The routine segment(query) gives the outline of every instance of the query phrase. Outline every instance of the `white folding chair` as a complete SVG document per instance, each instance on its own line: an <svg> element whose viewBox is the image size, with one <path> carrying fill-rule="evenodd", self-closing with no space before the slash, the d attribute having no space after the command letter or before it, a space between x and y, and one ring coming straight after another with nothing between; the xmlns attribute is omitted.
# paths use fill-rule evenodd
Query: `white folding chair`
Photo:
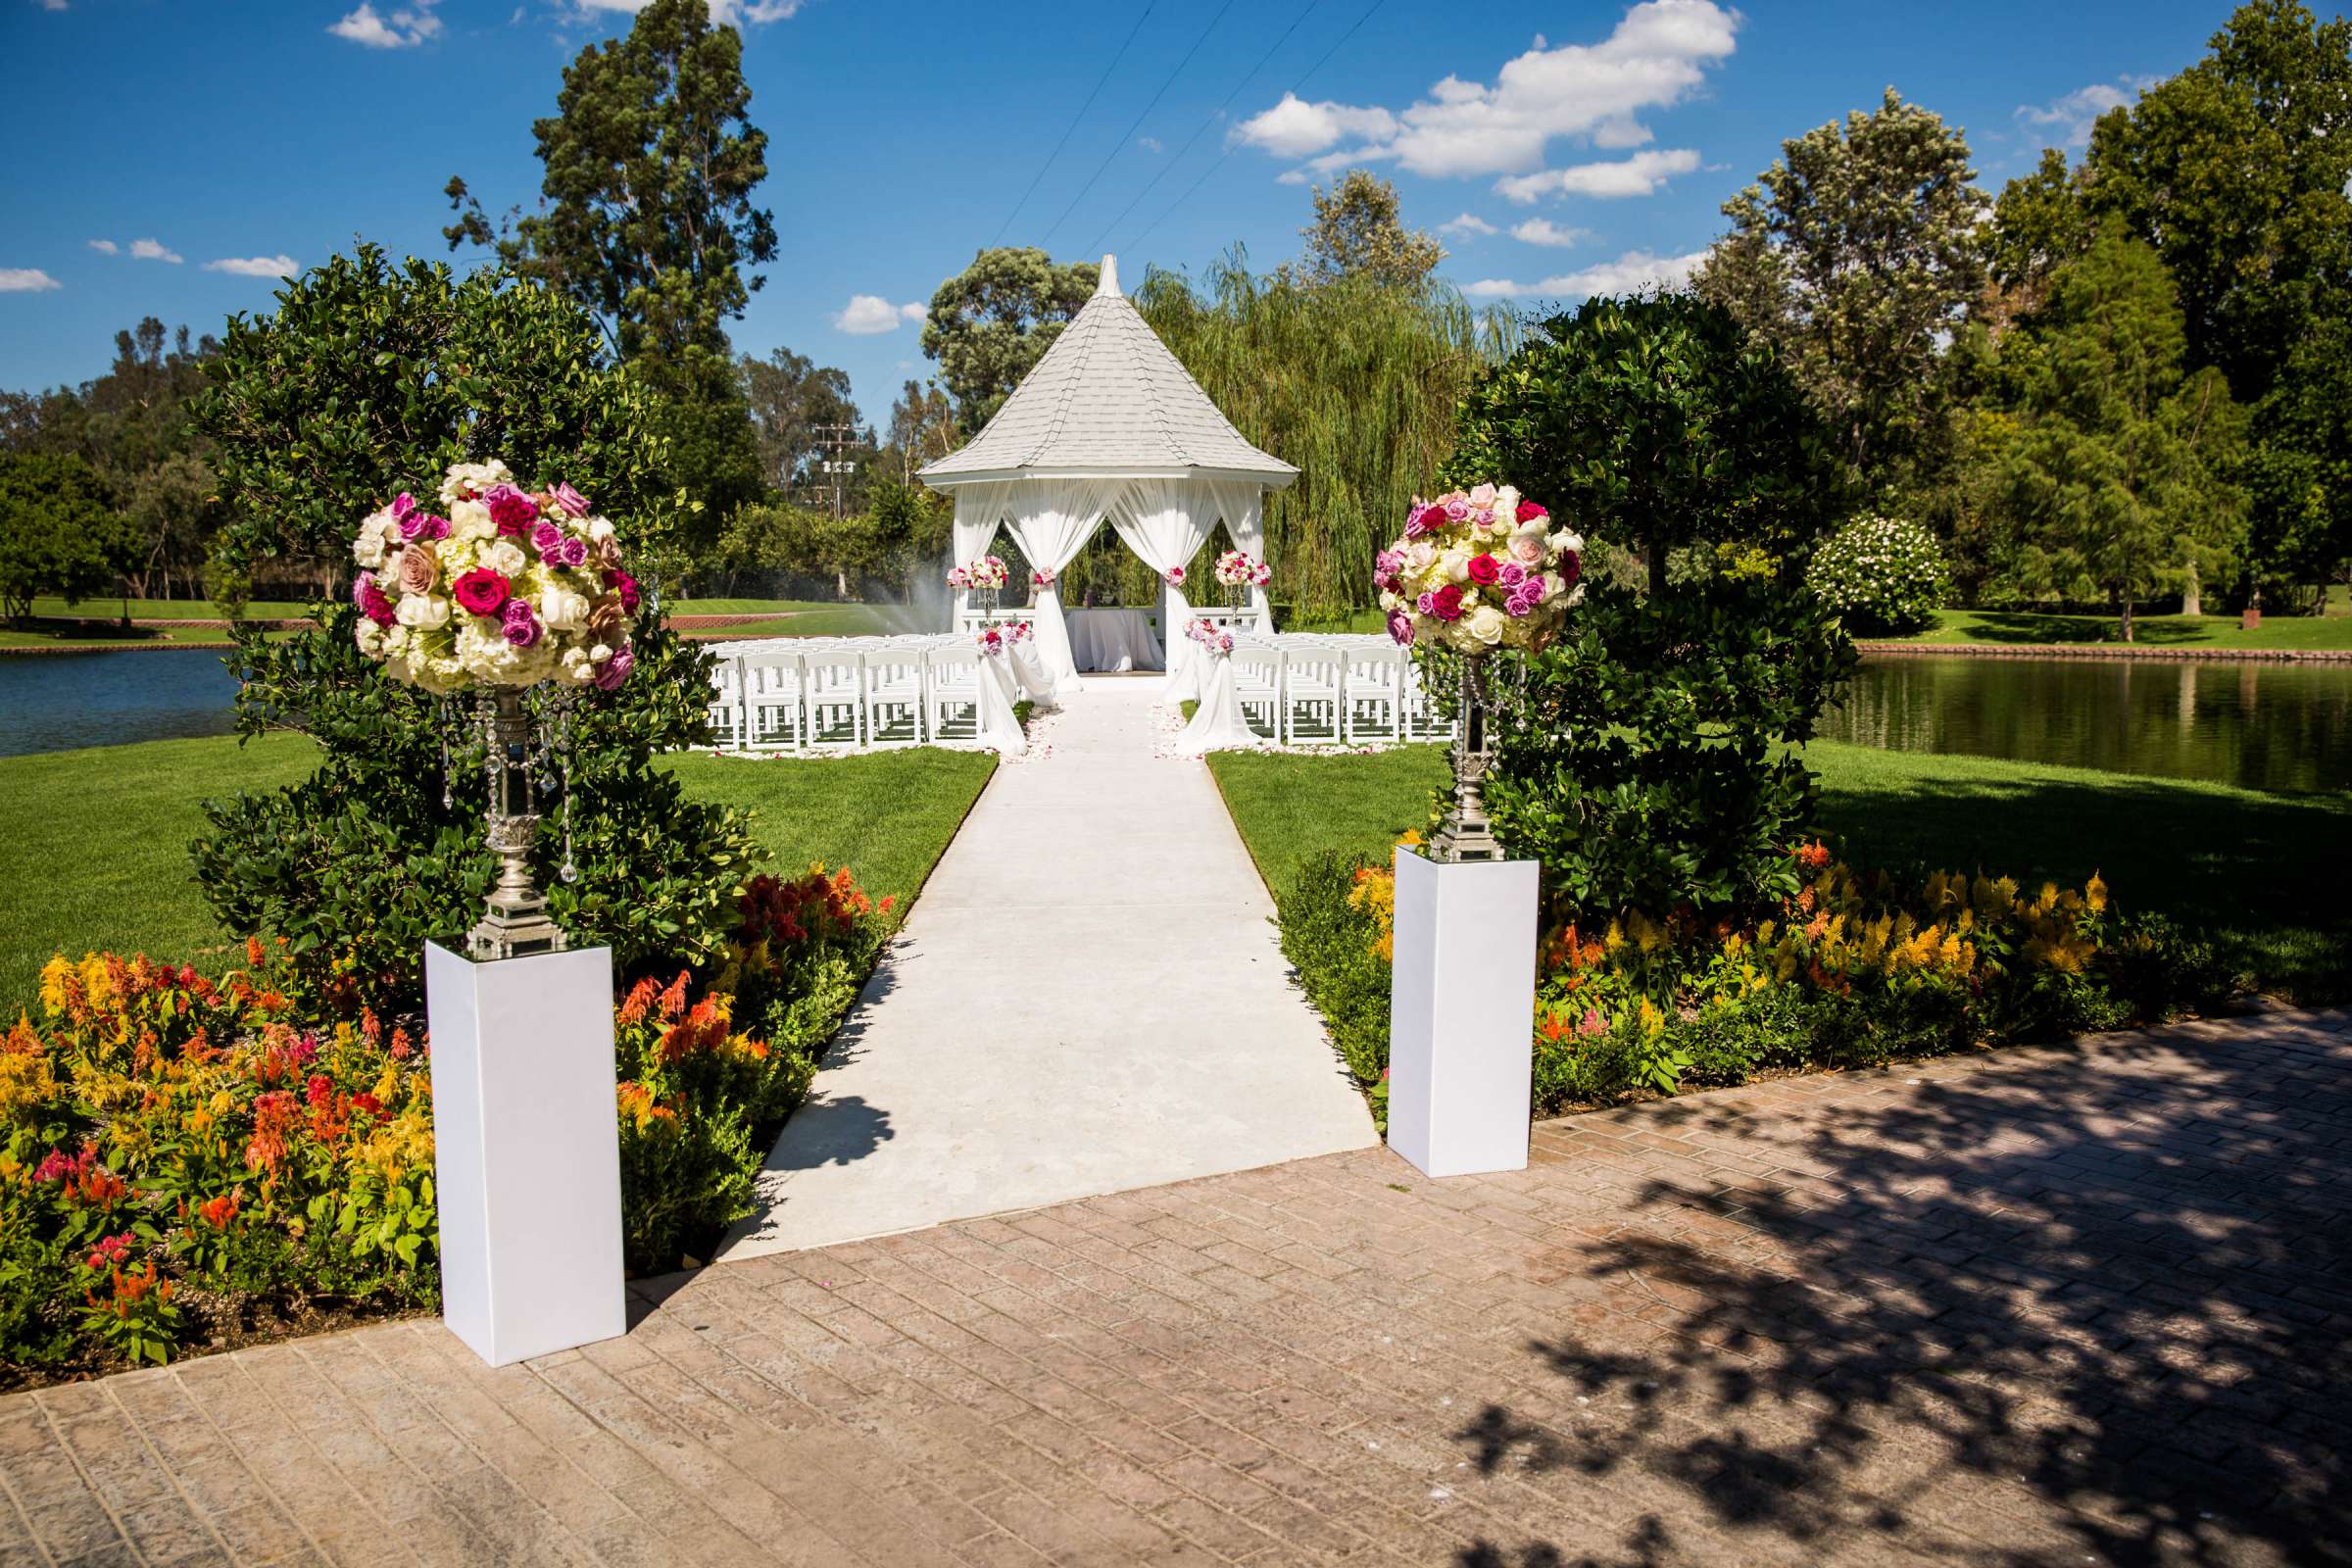
<svg viewBox="0 0 2352 1568"><path fill-rule="evenodd" d="M713 747L725 750L741 750L746 743L747 723L743 667L741 659L723 659L712 669L712 693L707 711Z"/></svg>
<svg viewBox="0 0 2352 1568"><path fill-rule="evenodd" d="M1235 681L1236 698L1245 723L1257 735L1280 742L1283 652L1278 645L1268 639L1236 635L1234 652L1228 657Z"/></svg>
<svg viewBox="0 0 2352 1568"><path fill-rule="evenodd" d="M1403 737L1401 693L1403 651L1394 646L1389 648L1342 649L1344 715L1342 739L1347 742L1396 741Z"/></svg>
<svg viewBox="0 0 2352 1568"><path fill-rule="evenodd" d="M743 686L743 746L758 750L800 750L807 744L802 702L804 679L798 650L775 648L740 659Z"/></svg>
<svg viewBox="0 0 2352 1568"><path fill-rule="evenodd" d="M1284 648L1281 718L1284 740L1290 744L1339 744L1342 739L1342 686L1346 653L1316 639Z"/></svg>
<svg viewBox="0 0 2352 1568"><path fill-rule="evenodd" d="M953 645L932 647L924 653L923 705L925 733L932 742L980 739L980 660L984 657L968 639L957 639Z"/></svg>
<svg viewBox="0 0 2352 1568"><path fill-rule="evenodd" d="M802 650L805 745L858 747L865 739L864 713L860 658L853 640L809 639Z"/></svg>
<svg viewBox="0 0 2352 1568"><path fill-rule="evenodd" d="M924 651L910 640L889 638L860 653L865 744L870 747L914 746L923 740L924 689Z"/></svg>

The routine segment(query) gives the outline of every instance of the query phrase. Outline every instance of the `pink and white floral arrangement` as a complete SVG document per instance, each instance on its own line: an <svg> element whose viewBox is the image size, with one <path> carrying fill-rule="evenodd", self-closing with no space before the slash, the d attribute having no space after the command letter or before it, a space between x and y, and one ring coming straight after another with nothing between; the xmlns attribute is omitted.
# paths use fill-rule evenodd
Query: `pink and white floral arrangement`
<svg viewBox="0 0 2352 1568"><path fill-rule="evenodd" d="M1220 555L1215 564L1214 575L1217 582L1228 587L1264 587L1271 583L1270 565L1246 552L1234 548Z"/></svg>
<svg viewBox="0 0 2352 1568"><path fill-rule="evenodd" d="M1567 528L1554 529L1546 509L1508 486L1481 485L1413 504L1403 534L1376 556L1374 577L1391 635L1401 645L1442 645L1474 657L1500 647L1527 652L1548 639L1569 608L1581 600L1581 537Z"/></svg>
<svg viewBox="0 0 2352 1568"><path fill-rule="evenodd" d="M969 564L963 568L967 574L969 587L979 590L1000 590L1006 584L1008 573L1003 559L990 555Z"/></svg>
<svg viewBox="0 0 2352 1568"><path fill-rule="evenodd" d="M1181 589L1186 581L1186 570L1181 564L1168 568L1164 575L1164 579L1169 586Z"/></svg>
<svg viewBox="0 0 2352 1568"><path fill-rule="evenodd" d="M1230 655L1234 647L1234 639L1226 629L1206 617L1199 617L1189 622L1186 629L1187 637L1207 652L1218 657Z"/></svg>
<svg viewBox="0 0 2352 1568"><path fill-rule="evenodd" d="M1000 657L1005 653L1010 641L999 626L989 625L975 634L975 642L981 653L993 657Z"/></svg>
<svg viewBox="0 0 2352 1568"><path fill-rule="evenodd" d="M357 629L358 647L392 675L437 694L486 687L527 687L549 680L575 687L618 688L634 665L629 626L641 590L624 568L613 526L566 482L524 490L502 461L451 465L438 490L439 513L405 492L363 520L352 548L363 569L353 593L363 617Z"/></svg>
<svg viewBox="0 0 2352 1568"><path fill-rule="evenodd" d="M1005 623L1004 630L1006 636L1012 643L1017 644L1031 640L1033 633L1032 623L1026 620Z"/></svg>
<svg viewBox="0 0 2352 1568"><path fill-rule="evenodd" d="M949 588L957 590L968 589L971 585L970 568L962 564L950 567L946 575L946 584Z"/></svg>
<svg viewBox="0 0 2352 1568"><path fill-rule="evenodd" d="M1038 567L1031 572L1032 587L1041 591L1054 589L1056 581L1055 573L1050 568Z"/></svg>

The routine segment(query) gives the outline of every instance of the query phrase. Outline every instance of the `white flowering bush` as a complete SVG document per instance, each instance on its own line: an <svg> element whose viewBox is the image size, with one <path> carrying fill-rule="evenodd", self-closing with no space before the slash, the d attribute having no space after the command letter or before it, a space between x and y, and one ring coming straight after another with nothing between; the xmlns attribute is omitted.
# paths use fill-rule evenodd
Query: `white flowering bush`
<svg viewBox="0 0 2352 1568"><path fill-rule="evenodd" d="M1848 523L1815 554L1806 578L1812 590L1846 621L1850 630L1865 634L1906 633L1927 627L1950 587L1948 568L1941 548L1928 528L1908 520L1872 515Z"/></svg>

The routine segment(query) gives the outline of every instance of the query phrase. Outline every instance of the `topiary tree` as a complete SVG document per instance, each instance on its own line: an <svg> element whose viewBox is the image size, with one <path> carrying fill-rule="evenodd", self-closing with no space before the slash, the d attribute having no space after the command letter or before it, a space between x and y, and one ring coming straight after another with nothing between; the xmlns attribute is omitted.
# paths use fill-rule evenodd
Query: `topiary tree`
<svg viewBox="0 0 2352 1568"><path fill-rule="evenodd" d="M1452 479L1511 482L1593 542L1635 549L1646 564L1646 585L1594 578L1559 641L1527 662L1524 687L1505 698L1486 796L1498 833L1515 852L1540 858L1561 917L1740 907L1794 889L1786 846L1812 810L1816 782L1789 745L1802 742L1855 656L1830 611L1801 585L1813 549L1849 506L1850 478L1821 419L1771 345L1744 333L1723 309L1687 296L1588 301L1578 312L1542 322L1527 345L1479 381L1462 403ZM1668 557L1685 564L1669 584Z"/></svg>
<svg viewBox="0 0 2352 1568"><path fill-rule="evenodd" d="M347 554L359 517L401 490L431 491L448 462L498 456L521 475L569 482L622 528L633 556L656 555L674 537L681 501L662 480L663 454L643 386L609 362L593 319L557 293L495 271L456 280L447 268L412 260L395 268L371 245L289 282L272 317L233 319L196 416L215 443L228 520L222 542L232 564L282 550ZM283 936L302 977L322 1001L401 1017L418 1007L422 942L457 940L476 916L496 869L480 830L487 792L478 753L445 753L431 697L388 678L356 649L357 610L341 599L318 607L318 630L280 641L241 628L229 662L240 678L239 735L289 726L318 742L320 763L309 778L283 789L206 803L209 831L193 847L199 878L216 910L234 931ZM553 875L564 852L560 830L540 833L537 869L554 914L578 941L612 945L618 976L702 958L722 932L753 847L742 814L687 800L659 754L704 739L710 659L663 628L656 593L642 603L633 631L637 667L619 691L591 699L578 721L573 783L574 884Z"/></svg>
<svg viewBox="0 0 2352 1568"><path fill-rule="evenodd" d="M1838 613L1850 630L1869 635L1902 634L1932 625L1935 612L1950 591L1950 575L1941 547L1928 529L1908 520L1872 515L1858 518L1838 530L1814 556L1805 580L1814 593Z"/></svg>

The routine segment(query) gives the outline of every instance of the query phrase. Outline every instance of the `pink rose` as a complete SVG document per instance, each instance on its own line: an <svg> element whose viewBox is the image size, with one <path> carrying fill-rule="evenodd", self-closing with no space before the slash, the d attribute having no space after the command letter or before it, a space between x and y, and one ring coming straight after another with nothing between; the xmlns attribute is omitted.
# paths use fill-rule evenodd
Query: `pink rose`
<svg viewBox="0 0 2352 1568"><path fill-rule="evenodd" d="M608 692L618 689L633 668L633 653L629 647L623 646L614 651L606 663L599 667L593 681L601 689Z"/></svg>
<svg viewBox="0 0 2352 1568"><path fill-rule="evenodd" d="M1512 556L1519 562L1528 566L1536 566L1542 563L1544 551L1543 539L1533 535L1523 535L1512 538L1509 545Z"/></svg>
<svg viewBox="0 0 2352 1568"><path fill-rule="evenodd" d="M1467 499L1475 508L1490 509L1497 494L1495 485L1490 483L1482 483L1469 490Z"/></svg>
<svg viewBox="0 0 2352 1568"><path fill-rule="evenodd" d="M1463 590L1458 584L1446 583L1432 596L1431 613L1441 619L1450 621L1459 618L1462 612Z"/></svg>
<svg viewBox="0 0 2352 1568"><path fill-rule="evenodd" d="M477 567L459 576L452 585L453 596L461 607L472 614L486 616L497 615L510 598L512 584L504 574L487 567Z"/></svg>
<svg viewBox="0 0 2352 1568"><path fill-rule="evenodd" d="M1444 503L1445 512L1447 518L1455 522L1465 521L1470 515L1472 509L1466 499L1457 496Z"/></svg>
<svg viewBox="0 0 2352 1568"><path fill-rule="evenodd" d="M1446 509L1443 505L1433 504L1415 513L1408 521L1405 535L1407 539L1416 539L1442 530L1449 519Z"/></svg>
<svg viewBox="0 0 2352 1568"><path fill-rule="evenodd" d="M398 525L404 541L436 540L448 537L451 525L447 519L428 513L419 508L413 507L406 514L398 516Z"/></svg>
<svg viewBox="0 0 2352 1568"><path fill-rule="evenodd" d="M363 575L355 585L354 594L355 602L363 614L380 627L390 628L397 620L394 605L370 575Z"/></svg>
<svg viewBox="0 0 2352 1568"><path fill-rule="evenodd" d="M527 533L538 518L538 508L528 495L510 483L502 483L492 488L483 498L499 533L506 536L519 536Z"/></svg>
<svg viewBox="0 0 2352 1568"><path fill-rule="evenodd" d="M566 514L575 518L586 516L590 509L588 503L582 495L566 483L560 482L553 488L552 497L558 507Z"/></svg>
<svg viewBox="0 0 2352 1568"><path fill-rule="evenodd" d="M1498 568L1497 581L1506 588L1514 589L1527 579L1528 573L1524 565L1513 560L1504 560Z"/></svg>
<svg viewBox="0 0 2352 1568"><path fill-rule="evenodd" d="M1391 637L1401 646L1409 646L1414 640L1414 629L1412 619L1401 610L1396 610L1389 614L1387 625Z"/></svg>
<svg viewBox="0 0 2352 1568"><path fill-rule="evenodd" d="M399 556L396 568L401 591L406 595L420 595L428 593L438 581L437 553L432 541L418 540L408 545Z"/></svg>
<svg viewBox="0 0 2352 1568"><path fill-rule="evenodd" d="M526 649L535 645L542 635L542 628L528 602L520 599L510 599L504 607L501 630L506 641L514 647Z"/></svg>
<svg viewBox="0 0 2352 1568"><path fill-rule="evenodd" d="M1425 591L1418 596L1415 602L1416 608L1421 614L1426 615L1435 614L1435 594Z"/></svg>
<svg viewBox="0 0 2352 1568"><path fill-rule="evenodd" d="M531 545L543 560L555 557L562 549L565 536L564 530L552 521L542 519L531 528L529 535Z"/></svg>
<svg viewBox="0 0 2352 1568"><path fill-rule="evenodd" d="M576 569L585 565L589 553L587 540L575 535L563 540L561 550L562 563L564 566Z"/></svg>

